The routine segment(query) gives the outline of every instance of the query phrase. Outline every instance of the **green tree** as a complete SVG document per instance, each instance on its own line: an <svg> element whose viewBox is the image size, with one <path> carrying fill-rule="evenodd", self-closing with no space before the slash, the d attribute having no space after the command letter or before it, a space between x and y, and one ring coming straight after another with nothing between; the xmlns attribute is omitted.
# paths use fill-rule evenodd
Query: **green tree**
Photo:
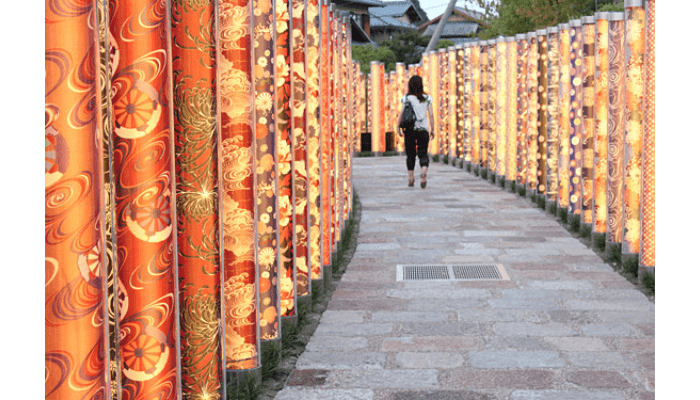
<svg viewBox="0 0 700 400"><path fill-rule="evenodd" d="M420 63L421 59L421 54L430 41L430 37L420 35L418 31L412 30L394 36L393 39L385 41L380 43L380 46L388 47L394 53L396 58L396 62L401 62L407 65Z"/></svg>
<svg viewBox="0 0 700 400"><path fill-rule="evenodd" d="M353 60L360 62L361 66L361 71L366 74L370 74L370 65L372 61L377 61L382 62L385 66L385 73L395 69L396 57L394 53L390 48L385 46L375 47L370 44L366 44L364 45L356 45L352 46L352 54Z"/></svg>
<svg viewBox="0 0 700 400"><path fill-rule="evenodd" d="M592 15L597 11L609 4L620 3L620 0L483 0L465 0L465 2L484 9L484 20L487 24L487 28L480 34L480 39L487 39L499 36L512 36L519 33L525 33L558 25L583 16Z"/></svg>

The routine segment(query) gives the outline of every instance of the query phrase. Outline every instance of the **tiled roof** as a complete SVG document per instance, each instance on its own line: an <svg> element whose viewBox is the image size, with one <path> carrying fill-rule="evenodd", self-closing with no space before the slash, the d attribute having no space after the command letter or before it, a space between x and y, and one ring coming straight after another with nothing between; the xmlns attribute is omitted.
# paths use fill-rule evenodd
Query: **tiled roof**
<svg viewBox="0 0 700 400"><path fill-rule="evenodd" d="M371 7L384 7L385 5L386 4L382 1L378 0L332 0L332 4L333 3L344 5L348 5L355 4L363 5Z"/></svg>
<svg viewBox="0 0 700 400"><path fill-rule="evenodd" d="M448 21L445 25L442 32L441 37L458 36L463 36L471 34L476 33L479 26L479 24L474 22L458 22ZM437 24L433 24L428 26L423 33L423 36L431 36L437 27Z"/></svg>
<svg viewBox="0 0 700 400"><path fill-rule="evenodd" d="M410 29L415 29L415 27L410 24L390 16L378 16L370 13L370 27L390 27Z"/></svg>
<svg viewBox="0 0 700 400"><path fill-rule="evenodd" d="M413 4L409 1L398 1L394 2L386 2L384 7L378 8L371 7L368 10L372 16L390 16L392 17L403 16L406 12Z"/></svg>

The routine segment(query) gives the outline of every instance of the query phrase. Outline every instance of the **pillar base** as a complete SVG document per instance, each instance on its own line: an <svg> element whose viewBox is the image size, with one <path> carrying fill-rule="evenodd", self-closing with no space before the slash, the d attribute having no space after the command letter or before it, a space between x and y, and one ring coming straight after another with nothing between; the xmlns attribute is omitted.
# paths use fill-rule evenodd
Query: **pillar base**
<svg viewBox="0 0 700 400"><path fill-rule="evenodd" d="M555 216L557 215L558 204L558 200L545 200L545 208L547 212Z"/></svg>
<svg viewBox="0 0 700 400"><path fill-rule="evenodd" d="M260 347L261 361L264 368L268 369L272 369L278 365L281 358L282 346L282 340L281 335L276 339L266 340L260 340Z"/></svg>
<svg viewBox="0 0 700 400"><path fill-rule="evenodd" d="M516 180L510 180L506 179L505 182L505 189L510 192L515 193L517 192L517 185L515 181Z"/></svg>
<svg viewBox="0 0 700 400"><path fill-rule="evenodd" d="M621 243L619 242L607 242L606 240L605 249L605 253L607 258L610 259L616 259L621 253Z"/></svg>
<svg viewBox="0 0 700 400"><path fill-rule="evenodd" d="M306 295L302 296L298 296L297 299L298 315L302 315L307 312L311 310L313 302L312 293L313 293L313 289L312 287L312 292Z"/></svg>
<svg viewBox="0 0 700 400"><path fill-rule="evenodd" d="M323 280L325 288L326 289L330 289L333 280L332 271L332 265L324 265L323 268Z"/></svg>
<svg viewBox="0 0 700 400"><path fill-rule="evenodd" d="M593 231L591 234L591 238L593 245L597 247L595 248L598 250L603 250L604 246L599 246L596 244L604 244L605 242L606 234L604 233L597 232Z"/></svg>
<svg viewBox="0 0 700 400"><path fill-rule="evenodd" d="M312 282L312 294L313 298L317 298L325 292L325 287L324 280L325 279L322 278L318 279L313 279Z"/></svg>
<svg viewBox="0 0 700 400"><path fill-rule="evenodd" d="M262 380L262 367L260 366L256 368L241 370L234 370L228 369L225 371L226 375L226 398L240 398L245 394L251 395L261 386Z"/></svg>
<svg viewBox="0 0 700 400"><path fill-rule="evenodd" d="M644 275L648 274L655 275L655 267L651 266L641 266L640 264L638 274L640 278L641 279Z"/></svg>
<svg viewBox="0 0 700 400"><path fill-rule="evenodd" d="M298 306L298 301L296 307L295 311L295 314L291 316L282 316L281 318L282 332L283 335L290 330L296 327L298 323L298 311L299 313Z"/></svg>

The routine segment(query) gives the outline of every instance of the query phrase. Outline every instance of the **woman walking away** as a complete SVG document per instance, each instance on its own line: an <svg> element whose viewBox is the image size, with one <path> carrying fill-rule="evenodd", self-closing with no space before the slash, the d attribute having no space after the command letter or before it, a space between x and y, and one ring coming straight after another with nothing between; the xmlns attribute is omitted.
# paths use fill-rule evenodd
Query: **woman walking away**
<svg viewBox="0 0 700 400"><path fill-rule="evenodd" d="M406 162L407 166L409 179L408 186L413 187L415 182L414 173L416 155L418 156L421 169L421 188L425 188L427 184L427 172L429 164L429 159L427 154L429 141L434 138L433 128L434 124L432 108L432 98L424 93L422 78L417 75L413 75L408 82L408 93L401 99L402 107L401 111L399 115L402 115L406 104L410 103L416 116L416 120L413 129L409 128L402 132L401 128L397 126L397 131L399 135L404 136L404 140L407 158Z"/></svg>

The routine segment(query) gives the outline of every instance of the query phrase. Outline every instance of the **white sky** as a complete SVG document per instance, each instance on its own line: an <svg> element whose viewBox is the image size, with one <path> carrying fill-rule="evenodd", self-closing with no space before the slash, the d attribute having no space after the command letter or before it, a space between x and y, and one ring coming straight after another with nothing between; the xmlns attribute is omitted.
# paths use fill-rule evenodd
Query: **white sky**
<svg viewBox="0 0 700 400"><path fill-rule="evenodd" d="M429 19L432 19L439 16L443 13L449 2L449 0L419 0L421 7L427 14ZM465 0L457 0L454 6L465 8ZM470 3L469 8L472 9L474 7Z"/></svg>

